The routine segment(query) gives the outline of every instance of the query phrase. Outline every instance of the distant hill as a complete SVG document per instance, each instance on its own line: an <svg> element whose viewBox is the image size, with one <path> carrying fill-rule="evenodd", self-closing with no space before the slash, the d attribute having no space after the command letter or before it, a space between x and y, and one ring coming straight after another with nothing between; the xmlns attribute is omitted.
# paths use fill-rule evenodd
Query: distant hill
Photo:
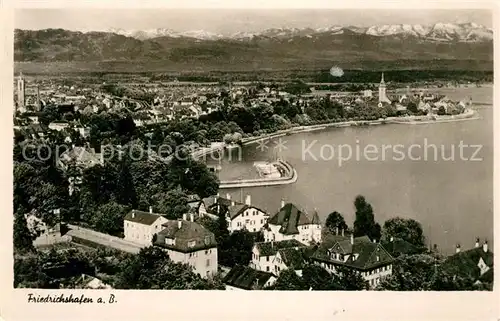
<svg viewBox="0 0 500 321"><path fill-rule="evenodd" d="M29 65L45 64L45 69L64 63L69 65L92 66L104 64L110 66L127 66L133 70L136 66L142 66L152 71L157 70L177 69L182 66L196 70L216 69L225 70L243 70L293 68L323 68L334 65L338 65L344 68L364 68L362 65L393 64L402 68L419 68L427 62L440 68L435 62L440 60L455 62L463 67L466 60L468 68L477 69L479 63L484 68L484 62L493 62L493 42L485 38L480 28L475 28L475 32L459 31L462 36L475 41L464 41L460 38L454 38L448 33L443 33L443 37L453 38L449 41L436 41L411 34L421 29L411 29L406 33L391 32L383 29L384 36L370 34L376 31L368 29L360 32L353 27L347 28L296 32L285 35L275 31L274 34L266 33L249 37L206 39L175 35L139 39L111 32L80 32L61 29L29 30L15 29L14 60ZM436 29L432 29L426 34L437 34ZM408 65L399 65L405 61L413 62ZM408 30L406 26L400 30ZM453 63L447 65L453 68Z"/></svg>

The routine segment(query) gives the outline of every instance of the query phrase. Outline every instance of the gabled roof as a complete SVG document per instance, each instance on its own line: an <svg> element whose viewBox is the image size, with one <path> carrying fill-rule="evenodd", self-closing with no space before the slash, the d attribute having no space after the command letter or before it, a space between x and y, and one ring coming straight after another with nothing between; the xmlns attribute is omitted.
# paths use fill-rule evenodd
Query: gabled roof
<svg viewBox="0 0 500 321"><path fill-rule="evenodd" d="M459 275L470 277L474 279L480 279L480 270L478 266L480 259L483 259L484 262L488 267L493 268L494 254L490 251L484 252L483 247L482 246L457 253L447 258L442 265L444 269L454 274Z"/></svg>
<svg viewBox="0 0 500 321"><path fill-rule="evenodd" d="M271 256L276 255L276 254L280 249L289 248L293 248L306 247L306 245L294 239L290 240L287 240L275 242L259 242L254 245L258 250L260 256Z"/></svg>
<svg viewBox="0 0 500 321"><path fill-rule="evenodd" d="M316 252L310 257L314 259L353 268L360 270L367 270L392 263L394 260L387 250L379 243L374 243L366 236L354 238L354 244L351 244L350 237L342 237L336 236L328 241L321 244ZM346 262L333 260L330 255L332 253L338 253L349 256Z"/></svg>
<svg viewBox="0 0 500 321"><path fill-rule="evenodd" d="M268 220L269 224L282 226L279 231L282 234L288 235L299 234L298 226L312 224L312 220L307 216L305 212L301 210L294 204L288 203L283 206L277 213Z"/></svg>
<svg viewBox="0 0 500 321"><path fill-rule="evenodd" d="M157 238L155 242L155 245L186 253L212 248L217 246L214 234L200 224L186 220L171 220L161 225L164 229L157 234ZM174 244L166 244L165 240L166 238L175 240ZM179 221L181 221L181 226L179 229Z"/></svg>
<svg viewBox="0 0 500 321"><path fill-rule="evenodd" d="M300 249L292 248L283 248L285 249L280 249L278 252L283 261L284 264L289 268L291 268L295 270L299 270L303 269L304 265L305 265L306 261L304 254L304 248L298 248Z"/></svg>
<svg viewBox="0 0 500 321"><path fill-rule="evenodd" d="M249 206L245 204L238 203L233 206L230 206L229 209L229 213L228 213L230 218L233 219L242 213L247 209L249 208Z"/></svg>
<svg viewBox="0 0 500 321"><path fill-rule="evenodd" d="M136 210L132 210L125 216L124 220L133 222L145 225L151 225L159 218L163 216L159 214L152 213Z"/></svg>
<svg viewBox="0 0 500 321"><path fill-rule="evenodd" d="M395 237L391 242L390 240L382 242L382 244L387 251L394 257L402 255L410 255L417 254L425 252L425 248L420 248L400 238Z"/></svg>
<svg viewBox="0 0 500 321"><path fill-rule="evenodd" d="M262 289L264 285L268 282L271 277L274 277L274 275L270 273L253 269L253 268L246 266L239 265L235 265L228 273L224 278L223 282L228 285L247 290L258 289Z"/></svg>

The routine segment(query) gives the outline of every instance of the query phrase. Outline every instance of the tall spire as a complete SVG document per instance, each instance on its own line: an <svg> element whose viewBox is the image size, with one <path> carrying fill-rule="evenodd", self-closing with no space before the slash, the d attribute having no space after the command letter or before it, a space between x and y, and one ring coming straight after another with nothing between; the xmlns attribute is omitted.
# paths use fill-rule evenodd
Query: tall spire
<svg viewBox="0 0 500 321"><path fill-rule="evenodd" d="M384 74L382 71L381 82L379 83L384 84L385 84L384 78Z"/></svg>

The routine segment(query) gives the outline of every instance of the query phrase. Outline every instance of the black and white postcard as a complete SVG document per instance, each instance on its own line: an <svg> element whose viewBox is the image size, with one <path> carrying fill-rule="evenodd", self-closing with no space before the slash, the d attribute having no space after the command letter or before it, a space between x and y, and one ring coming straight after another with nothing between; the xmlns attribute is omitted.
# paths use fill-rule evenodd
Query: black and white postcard
<svg viewBox="0 0 500 321"><path fill-rule="evenodd" d="M12 303L4 307L6 321L16 314L53 321L81 309L74 317L98 319L110 312L113 318L156 318L159 313L172 320L273 319L309 318L317 320L390 318L435 319L497 319L498 287L494 287L494 72L495 4L414 4L360 3L352 8L344 4L284 3L242 6L188 2L127 7L118 2L103 6L33 7L26 4L3 14L6 20L2 100L5 157L3 186L6 270Z"/></svg>

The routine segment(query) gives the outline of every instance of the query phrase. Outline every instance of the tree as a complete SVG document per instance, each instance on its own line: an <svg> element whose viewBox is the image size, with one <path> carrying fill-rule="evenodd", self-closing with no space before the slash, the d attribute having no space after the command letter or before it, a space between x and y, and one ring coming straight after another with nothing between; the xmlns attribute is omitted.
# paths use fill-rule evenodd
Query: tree
<svg viewBox="0 0 500 321"><path fill-rule="evenodd" d="M128 162L125 160L120 163L118 172L118 176L116 186L116 191L115 196L118 203L136 208L138 203L136 191L130 170Z"/></svg>
<svg viewBox="0 0 500 321"><path fill-rule="evenodd" d="M398 217L395 218L392 218L386 221L384 224L382 232L383 239L388 240L392 237L397 237L402 239L418 247L425 247L425 240L422 227L420 223L412 219L405 219Z"/></svg>
<svg viewBox="0 0 500 321"><path fill-rule="evenodd" d="M216 222L217 222L215 231L214 232L217 243L218 244L226 244L226 240L229 238L228 223L226 217L228 213L229 210L227 206L223 204L216 204L216 210L217 218Z"/></svg>
<svg viewBox="0 0 500 321"><path fill-rule="evenodd" d="M95 212L90 219L92 226L98 231L105 233L114 235L118 235L123 229L123 219L128 209L126 206L113 202L109 203L105 204L98 207L96 212Z"/></svg>
<svg viewBox="0 0 500 321"><path fill-rule="evenodd" d="M316 264L308 264L303 268L302 273L302 278L308 289L317 290L341 290L338 283L334 282L334 278L332 274L320 266Z"/></svg>
<svg viewBox="0 0 500 321"><path fill-rule="evenodd" d="M404 291L420 291L431 290L436 274L438 266L441 263L437 257L425 254L418 254L416 255L404 255L397 258L393 265L393 270L391 275L381 281L377 289L381 290Z"/></svg>
<svg viewBox="0 0 500 321"><path fill-rule="evenodd" d="M30 232L27 226L27 222L23 214L17 214L16 212L14 219L13 233L14 247L16 251L24 252L29 251L34 251L33 241L33 237Z"/></svg>
<svg viewBox="0 0 500 321"><path fill-rule="evenodd" d="M303 280L293 269L286 269L281 271L276 281L271 288L274 290L308 290L306 283Z"/></svg>
<svg viewBox="0 0 500 321"><path fill-rule="evenodd" d="M409 102L407 106L407 110L413 113L414 114L418 113L419 112L418 107L415 102L411 101L412 102Z"/></svg>
<svg viewBox="0 0 500 321"><path fill-rule="evenodd" d="M208 280L201 277L193 272L192 267L186 264L176 263L171 261L165 251L157 247L152 247L142 248L138 255L132 256L127 259L122 261L121 270L114 285L117 289L217 289L224 289L224 287L217 277Z"/></svg>
<svg viewBox="0 0 500 321"><path fill-rule="evenodd" d="M445 107L441 106L438 108L437 115L446 115L446 111Z"/></svg>
<svg viewBox="0 0 500 321"><path fill-rule="evenodd" d="M165 215L169 219L177 219L182 218L184 214L188 213L189 209L191 208L187 205L188 199L187 195L184 193L180 187L178 187L165 193L161 193L154 196L154 198L157 202L157 211Z"/></svg>
<svg viewBox="0 0 500 321"><path fill-rule="evenodd" d="M356 218L354 222L354 236L357 237L366 235L371 239L379 240L381 236L381 228L379 224L375 222L374 217L372 206L367 202L363 196L359 195L356 198L354 203L356 211Z"/></svg>
<svg viewBox="0 0 500 321"><path fill-rule="evenodd" d="M331 213L327 216L327 218L325 224L326 227L330 232L335 233L335 232L340 233L341 230L345 230L349 229L343 217L339 212L335 211Z"/></svg>
<svg viewBox="0 0 500 321"><path fill-rule="evenodd" d="M248 265L252 258L252 250L257 236L253 233L246 230L237 230L230 234L223 243L218 245L218 258L220 264L228 267L232 267L238 264L244 266Z"/></svg>
<svg viewBox="0 0 500 321"><path fill-rule="evenodd" d="M368 286L366 280L362 277L360 273L350 268L342 267L337 267L336 270L334 281L338 284L340 289L349 291L356 290L366 290Z"/></svg>

